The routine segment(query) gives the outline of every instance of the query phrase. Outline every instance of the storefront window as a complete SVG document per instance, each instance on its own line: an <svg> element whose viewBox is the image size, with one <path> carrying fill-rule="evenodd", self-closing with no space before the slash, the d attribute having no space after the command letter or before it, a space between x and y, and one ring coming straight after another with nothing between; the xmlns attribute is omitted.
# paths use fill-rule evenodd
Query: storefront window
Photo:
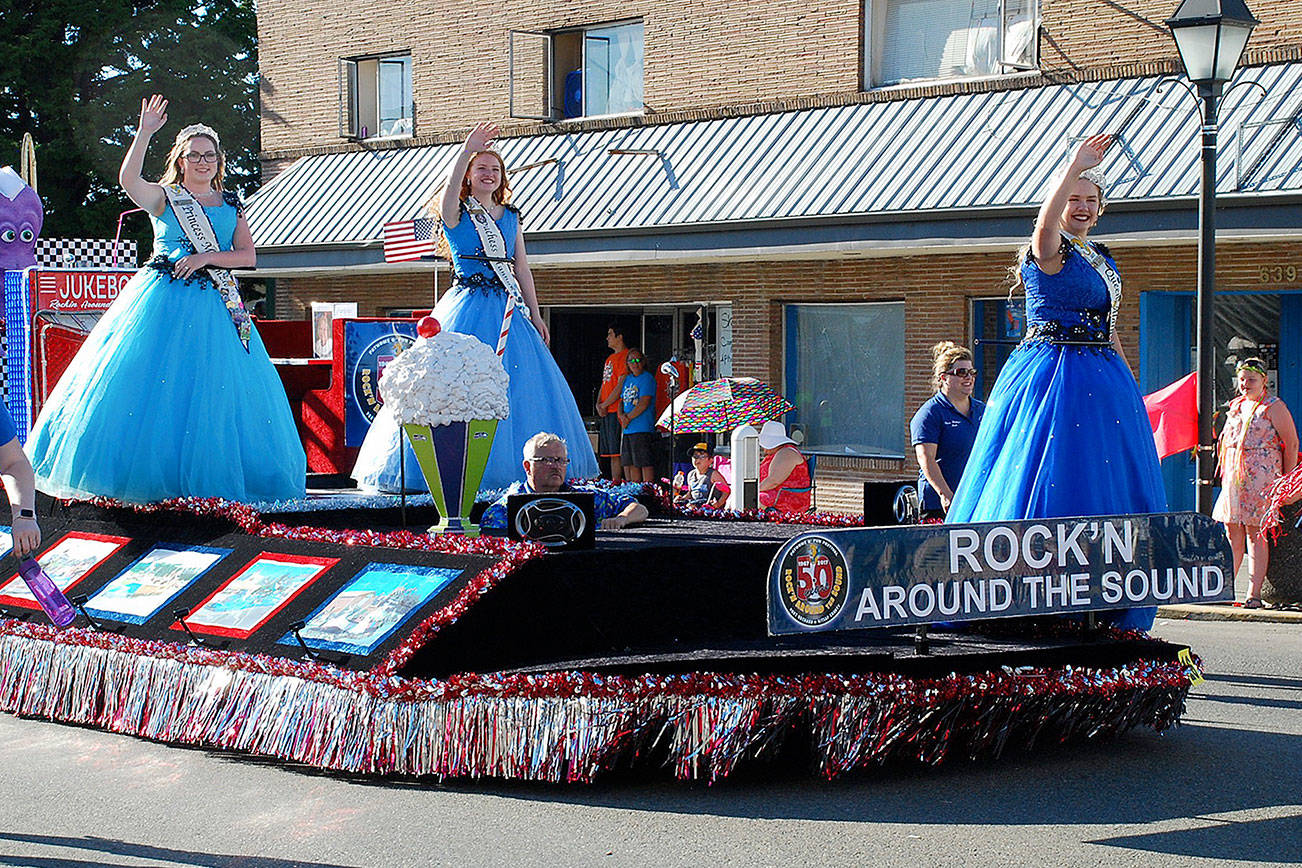
<svg viewBox="0 0 1302 868"><path fill-rule="evenodd" d="M812 452L843 455L902 457L906 449L906 421L904 415L904 302L851 304L793 304L785 306L786 396L796 407L788 419L789 428L803 432L804 448Z"/></svg>

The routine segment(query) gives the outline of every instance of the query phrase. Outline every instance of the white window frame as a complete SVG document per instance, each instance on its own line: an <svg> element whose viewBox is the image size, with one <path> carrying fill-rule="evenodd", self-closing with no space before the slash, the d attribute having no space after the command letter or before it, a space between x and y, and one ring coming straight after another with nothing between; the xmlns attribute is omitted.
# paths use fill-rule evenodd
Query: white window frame
<svg viewBox="0 0 1302 868"><path fill-rule="evenodd" d="M633 110L600 114L589 114L587 108L588 87L587 76L588 63L587 52L590 32L645 23L641 17L548 31L508 30L508 73L509 117L517 119L557 122L578 121L595 118L635 116L645 114L645 91L641 106ZM515 93L517 39L521 42L526 38L544 41L545 68L538 72L545 78L546 110L543 114L528 114L525 109L517 107ZM556 65L556 44L558 40L577 40L579 51L579 67L582 79L581 87L584 105L580 114L572 118L564 118L564 105L563 82L558 83ZM642 78L645 86L645 32L644 28L642 51Z"/></svg>
<svg viewBox="0 0 1302 868"><path fill-rule="evenodd" d="M1002 60L995 62L1003 69L994 73L961 74L923 78L915 78L885 83L881 82L881 66L885 51L886 13L889 0L864 0L863 86L865 90L898 87L907 87L926 82L943 81L967 81L1005 77L1022 73L1035 72L1040 69L1041 0L1031 0L1033 7L1031 13L1031 62L1027 64L1016 64ZM1005 25L1007 20L1006 3L1011 0L1000 0L998 57L1004 56ZM959 5L970 0L953 0Z"/></svg>
<svg viewBox="0 0 1302 868"><path fill-rule="evenodd" d="M379 131L382 121L380 114L380 82L382 66L396 62L404 62L408 72L406 83L409 88L413 88L412 58L410 52L394 52L383 54L338 59L338 133L340 137L356 141L407 139L415 136L415 108L414 93L409 93L406 103L411 128L395 134L381 135ZM374 74L369 71L369 64L374 64Z"/></svg>

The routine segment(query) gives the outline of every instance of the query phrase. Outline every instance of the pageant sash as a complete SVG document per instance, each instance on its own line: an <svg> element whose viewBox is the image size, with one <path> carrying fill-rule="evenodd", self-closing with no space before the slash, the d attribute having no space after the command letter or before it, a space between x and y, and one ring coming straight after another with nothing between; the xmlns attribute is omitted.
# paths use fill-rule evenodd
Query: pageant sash
<svg viewBox="0 0 1302 868"><path fill-rule="evenodd" d="M168 203L188 239L199 253L221 252L211 223L201 205L187 190L178 184L164 187ZM205 269L213 281L223 300L241 342L248 353L252 327L250 316L244 308L237 282L229 270L210 266Z"/></svg>
<svg viewBox="0 0 1302 868"><path fill-rule="evenodd" d="M530 312L525 302L518 282L508 263L506 243L500 229L486 208L473 195L466 199L467 210L481 241L487 262L508 292L512 304L521 308L526 318L531 318Z"/></svg>
<svg viewBox="0 0 1302 868"><path fill-rule="evenodd" d="M1078 252L1103 280L1108 291L1110 302L1109 327L1109 338L1113 337L1115 333L1116 320L1121 300L1122 284L1120 275L1103 254L1091 245L1067 232L1061 232L1062 237Z"/></svg>

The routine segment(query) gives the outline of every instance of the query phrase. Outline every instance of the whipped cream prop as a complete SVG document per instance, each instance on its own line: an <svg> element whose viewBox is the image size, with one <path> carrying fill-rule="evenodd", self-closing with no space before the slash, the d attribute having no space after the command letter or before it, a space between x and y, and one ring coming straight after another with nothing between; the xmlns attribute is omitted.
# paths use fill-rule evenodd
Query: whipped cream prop
<svg viewBox="0 0 1302 868"><path fill-rule="evenodd" d="M381 396L408 438L441 518L428 532L477 536L480 529L468 519L486 468L498 422L509 415L508 387L509 377L494 350L473 336L443 331L435 318L426 316L418 324L418 340L386 367L379 384Z"/></svg>

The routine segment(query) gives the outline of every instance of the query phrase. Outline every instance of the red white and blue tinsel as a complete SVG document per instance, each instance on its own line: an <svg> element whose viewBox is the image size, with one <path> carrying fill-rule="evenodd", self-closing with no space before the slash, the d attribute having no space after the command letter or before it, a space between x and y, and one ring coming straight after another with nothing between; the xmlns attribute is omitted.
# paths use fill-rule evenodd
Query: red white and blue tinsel
<svg viewBox="0 0 1302 868"><path fill-rule="evenodd" d="M738 767L786 749L804 751L814 769L827 779L903 757L934 765L949 757L998 757L1009 747L1098 738L1143 726L1162 731L1178 722L1195 668L1184 663L1140 659L1116 668L1029 668L918 678L892 673L739 674L702 672L631 675L578 671L501 675L467 673L436 681L396 675L411 654L525 561L543 554L541 547L488 538L473 539L291 527L263 522L255 509L220 501L190 499L136 509L147 512L173 509L230 519L247 532L273 537L487 555L495 558L454 601L423 622L409 640L369 673L346 671L311 660L295 661L10 620L0 621L0 710L92 726L167 742L235 750L351 773L586 782L617 768L658 762L683 779L721 780Z"/></svg>

